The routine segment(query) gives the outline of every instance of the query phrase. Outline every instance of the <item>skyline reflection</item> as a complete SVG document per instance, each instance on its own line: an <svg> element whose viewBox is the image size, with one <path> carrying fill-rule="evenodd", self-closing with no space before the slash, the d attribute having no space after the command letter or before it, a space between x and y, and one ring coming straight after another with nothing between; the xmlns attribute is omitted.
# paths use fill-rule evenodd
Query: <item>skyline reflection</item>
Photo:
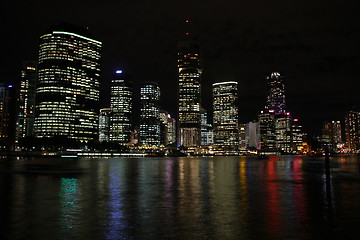
<svg viewBox="0 0 360 240"><path fill-rule="evenodd" d="M9 217L7 235L12 240L17 236L40 237L42 228L35 224L49 220L45 225L53 234L46 234L48 239L70 238L85 239L140 239L144 238L189 239L308 239L323 236L335 240L339 231L343 232L357 225L352 219L359 219L360 208L354 197L360 197L360 181L346 181L334 176L330 178L331 201L323 172L305 170L307 159L299 156L282 157L274 156L265 161L251 157L153 158L124 159L78 159L80 165L89 167L88 173L73 177L61 177L25 175L13 175L12 188L5 188L4 176L0 175L0 184L2 192L8 191L8 199L3 199L2 204L14 200L5 216ZM333 161L345 162L340 158ZM35 211L41 208L49 211ZM60 224L52 224L53 220ZM337 229L332 231L336 223ZM350 159L345 159L346 165ZM20 226L19 230L13 226Z"/></svg>

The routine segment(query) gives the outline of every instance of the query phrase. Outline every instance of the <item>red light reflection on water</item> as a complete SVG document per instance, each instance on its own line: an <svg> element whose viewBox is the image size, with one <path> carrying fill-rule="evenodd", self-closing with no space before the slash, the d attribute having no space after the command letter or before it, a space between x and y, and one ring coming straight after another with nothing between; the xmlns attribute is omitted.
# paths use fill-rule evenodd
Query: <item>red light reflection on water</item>
<svg viewBox="0 0 360 240"><path fill-rule="evenodd" d="M295 211L296 215L296 220L298 225L302 223L306 222L307 218L306 211L307 208L304 188L304 184L302 183L303 179L301 166L302 162L302 158L300 157L295 157L293 161L293 175L294 185L293 190ZM301 227L299 230L301 235L302 234L305 238L306 233L305 229Z"/></svg>
<svg viewBox="0 0 360 240"><path fill-rule="evenodd" d="M272 236L272 238L277 239L281 238L280 228L282 224L281 219L281 212L279 208L279 199L278 184L277 179L276 164L278 157L273 156L268 159L265 177L266 187L266 193L267 199L265 199L265 203L267 212L266 217L266 224L268 231Z"/></svg>

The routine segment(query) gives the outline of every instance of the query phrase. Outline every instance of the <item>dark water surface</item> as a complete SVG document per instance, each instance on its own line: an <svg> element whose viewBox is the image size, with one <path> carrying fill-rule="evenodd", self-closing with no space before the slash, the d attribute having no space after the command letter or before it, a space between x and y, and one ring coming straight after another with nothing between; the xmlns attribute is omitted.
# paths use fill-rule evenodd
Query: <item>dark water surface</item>
<svg viewBox="0 0 360 240"><path fill-rule="evenodd" d="M252 157L145 158L97 159L35 159L31 160L6 158L0 158L0 210L1 226L0 239L360 239L360 195L359 160L356 156L331 158L332 173L327 179L323 167L324 158L314 158L295 156L280 156L262 160ZM29 162L56 163L65 162L74 169L83 168L83 174L71 173L65 174L16 172Z"/></svg>

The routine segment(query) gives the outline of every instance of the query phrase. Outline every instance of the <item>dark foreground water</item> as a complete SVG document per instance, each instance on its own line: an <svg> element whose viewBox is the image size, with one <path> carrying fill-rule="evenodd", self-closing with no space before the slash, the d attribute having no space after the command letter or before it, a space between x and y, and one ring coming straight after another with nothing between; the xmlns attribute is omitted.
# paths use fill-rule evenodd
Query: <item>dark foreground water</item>
<svg viewBox="0 0 360 240"><path fill-rule="evenodd" d="M295 156L283 156L262 160L252 157L156 158L88 159L37 159L29 160L4 158L0 159L0 239L360 239L360 196L359 159L355 157L339 157L331 159L333 169L328 179L323 168L323 158L310 158ZM19 172L28 162L41 163L67 163L75 170L83 168L82 174L25 173Z"/></svg>

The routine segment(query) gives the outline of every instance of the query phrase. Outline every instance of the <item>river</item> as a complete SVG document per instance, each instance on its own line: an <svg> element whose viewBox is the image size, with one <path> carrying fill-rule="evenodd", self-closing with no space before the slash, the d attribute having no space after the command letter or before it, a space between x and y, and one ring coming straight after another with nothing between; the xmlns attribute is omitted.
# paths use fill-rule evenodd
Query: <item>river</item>
<svg viewBox="0 0 360 240"><path fill-rule="evenodd" d="M75 159L55 158L27 159L4 157L0 159L0 212L1 224L0 239L360 239L360 196L359 159L355 156L332 157L330 174L327 179L324 168L324 158L317 158L298 156L274 156L264 160L249 156L244 157L185 157L96 159L84 158ZM68 167L63 172L41 171L19 171L28 163L41 164L63 163L72 170L82 170L71 172Z"/></svg>

